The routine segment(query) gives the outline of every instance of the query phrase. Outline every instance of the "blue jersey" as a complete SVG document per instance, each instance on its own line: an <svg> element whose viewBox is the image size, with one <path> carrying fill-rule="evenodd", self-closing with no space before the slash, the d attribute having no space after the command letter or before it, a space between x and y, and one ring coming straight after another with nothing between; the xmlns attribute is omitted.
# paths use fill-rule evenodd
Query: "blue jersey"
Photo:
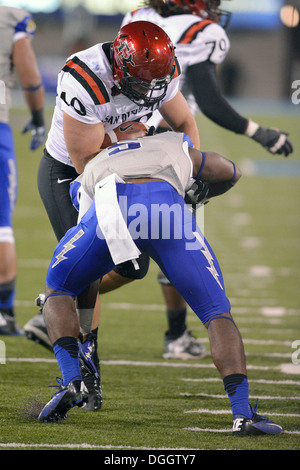
<svg viewBox="0 0 300 470"><path fill-rule="evenodd" d="M16 82L16 77L15 68L12 61L13 48L15 43L19 40L25 37L33 38L36 27L31 15L27 11L23 9L5 6L0 6L0 241L7 241L7 232L12 226L12 213L15 206L17 191L17 169L12 132L9 125L9 112L11 101L11 90L14 86ZM10 235L10 241L12 240L12 235Z"/></svg>
<svg viewBox="0 0 300 470"><path fill-rule="evenodd" d="M156 263L204 324L214 315L230 311L230 303L226 296L222 275L217 259L196 223L183 198L170 184L164 181L144 183L116 183L116 192L119 206L122 210L122 216L131 239L139 252L148 254ZM47 273L46 284L56 291L68 293L75 297L92 283L113 269L115 265L106 236L99 226L99 215L94 201L77 226L70 229L59 243L56 248Z"/></svg>
<svg viewBox="0 0 300 470"><path fill-rule="evenodd" d="M5 123L0 123L0 203L0 228L12 226L12 213L15 205L17 194L17 168L14 150L14 145L12 132L10 126ZM0 241L2 238L0 232Z"/></svg>

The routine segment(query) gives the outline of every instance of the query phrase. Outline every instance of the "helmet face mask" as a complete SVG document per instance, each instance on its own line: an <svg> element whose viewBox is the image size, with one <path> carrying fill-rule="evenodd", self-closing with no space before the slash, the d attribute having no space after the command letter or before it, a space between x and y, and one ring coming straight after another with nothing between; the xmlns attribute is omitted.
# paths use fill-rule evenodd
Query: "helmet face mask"
<svg viewBox="0 0 300 470"><path fill-rule="evenodd" d="M146 82L134 77L125 74L122 83L116 84L120 89L120 91L130 99L136 104L141 105L146 107L150 107L158 103L166 96L167 88L169 84L173 77L170 75L166 77L159 79L153 79L150 83Z"/></svg>
<svg viewBox="0 0 300 470"><path fill-rule="evenodd" d="M159 27L149 22L141 21L126 24L120 31L113 43L111 51L112 57L114 83L122 94L126 96L135 103L142 106L150 107L158 103L165 97L168 85L174 77L175 71L175 49L170 39L164 31Z"/></svg>

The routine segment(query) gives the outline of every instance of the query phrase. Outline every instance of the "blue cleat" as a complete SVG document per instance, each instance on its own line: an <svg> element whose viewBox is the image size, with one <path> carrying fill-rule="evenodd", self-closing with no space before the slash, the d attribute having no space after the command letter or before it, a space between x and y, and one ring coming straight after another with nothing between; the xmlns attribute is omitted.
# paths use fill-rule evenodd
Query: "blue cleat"
<svg viewBox="0 0 300 470"><path fill-rule="evenodd" d="M61 419L66 419L68 410L75 406L82 407L87 400L86 393L81 391L82 380L78 380L70 381L65 387L62 383L62 379L56 378L58 385L59 390L52 395L51 399L45 406L41 412L38 418L39 422L56 422Z"/></svg>
<svg viewBox="0 0 300 470"><path fill-rule="evenodd" d="M236 436L244 436L267 435L273 435L278 434L282 431L282 427L274 423L267 417L260 415L256 413L258 406L258 400L255 408L251 408L253 412L252 418L249 418L242 415L235 415L233 421L232 435Z"/></svg>
<svg viewBox="0 0 300 470"><path fill-rule="evenodd" d="M85 385L87 389L88 393L88 398L87 402L84 406L84 409L88 411L96 411L101 409L103 399L102 394L101 380L100 373L100 366L96 356L94 336L91 332L83 343L80 339L78 343L79 349L79 357L81 374ZM96 359L98 366L95 365L95 361Z"/></svg>

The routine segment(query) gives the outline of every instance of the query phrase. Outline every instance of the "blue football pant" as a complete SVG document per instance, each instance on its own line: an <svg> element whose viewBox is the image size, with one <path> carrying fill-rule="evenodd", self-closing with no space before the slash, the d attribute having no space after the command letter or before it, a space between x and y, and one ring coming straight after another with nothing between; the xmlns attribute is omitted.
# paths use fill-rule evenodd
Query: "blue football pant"
<svg viewBox="0 0 300 470"><path fill-rule="evenodd" d="M12 131L9 125L5 123L0 123L0 227L12 227L12 216L16 201L17 193L17 169Z"/></svg>
<svg viewBox="0 0 300 470"><path fill-rule="evenodd" d="M213 316L230 311L230 303L226 296L222 274L216 257L201 232L183 199L172 186L165 182L152 182L150 183L137 183L117 184L117 192L120 205L127 207L125 219L130 233L140 251L147 254L156 262L167 277L204 324ZM94 202L78 225L70 229L57 245L47 273L46 284L56 291L68 293L75 297L92 283L113 269L114 265L106 242L99 227Z"/></svg>

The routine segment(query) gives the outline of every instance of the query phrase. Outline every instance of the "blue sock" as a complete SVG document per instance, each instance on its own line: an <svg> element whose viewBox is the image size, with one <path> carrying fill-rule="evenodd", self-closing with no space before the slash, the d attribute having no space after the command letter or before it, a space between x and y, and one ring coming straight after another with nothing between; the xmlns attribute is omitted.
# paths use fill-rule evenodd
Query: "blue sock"
<svg viewBox="0 0 300 470"><path fill-rule="evenodd" d="M237 416L243 416L251 418L253 413L249 404L249 387L248 383L247 376L242 374L232 374L225 377L223 381L225 390L229 398L232 410L233 418Z"/></svg>
<svg viewBox="0 0 300 470"><path fill-rule="evenodd" d="M76 338L67 336L58 339L53 345L53 350L55 355L58 362L59 367L62 373L63 385L67 385L71 380L82 380L80 369L78 354L78 344Z"/></svg>

